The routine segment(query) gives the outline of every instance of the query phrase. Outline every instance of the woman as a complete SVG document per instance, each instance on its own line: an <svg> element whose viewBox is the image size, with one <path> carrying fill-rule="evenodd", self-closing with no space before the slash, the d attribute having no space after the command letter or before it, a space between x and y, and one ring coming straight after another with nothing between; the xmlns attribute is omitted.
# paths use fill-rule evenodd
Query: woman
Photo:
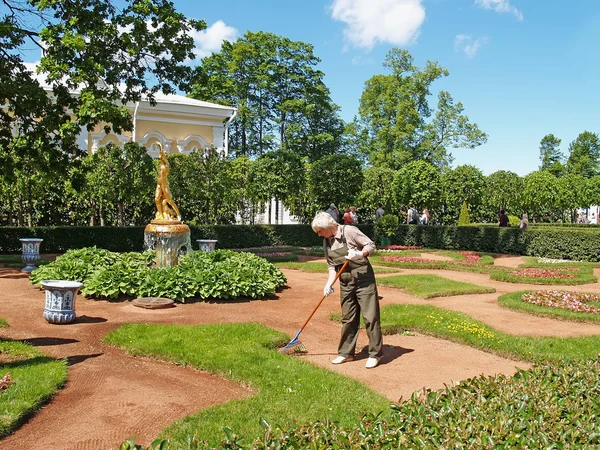
<svg viewBox="0 0 600 450"><path fill-rule="evenodd" d="M424 225L428 225L430 220L430 214L427 208L426 207L423 211L422 215L420 219L420 224Z"/></svg>
<svg viewBox="0 0 600 450"><path fill-rule="evenodd" d="M356 346L360 325L361 312L369 340L369 356L366 363L366 368L373 368L377 366L383 354L383 347L380 323L380 313L377 289L373 270L367 257L376 249L375 243L356 227L351 225L338 225L326 212L318 212L312 222L312 228L323 240L323 244L328 267L329 277L323 292L326 297L334 292L333 281L346 260L349 260L349 264L340 276L340 294L342 313L342 328L337 357L331 361L334 365L354 360Z"/></svg>

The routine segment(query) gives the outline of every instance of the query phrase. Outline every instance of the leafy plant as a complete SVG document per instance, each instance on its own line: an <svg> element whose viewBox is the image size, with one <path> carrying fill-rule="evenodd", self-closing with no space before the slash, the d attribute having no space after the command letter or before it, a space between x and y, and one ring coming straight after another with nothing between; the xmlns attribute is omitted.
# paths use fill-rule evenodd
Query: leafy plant
<svg viewBox="0 0 600 450"><path fill-rule="evenodd" d="M399 223L399 219L396 215L392 214L386 214L378 220L375 224L375 236L381 238L388 238L390 239L394 237L398 231Z"/></svg>
<svg viewBox="0 0 600 450"><path fill-rule="evenodd" d="M462 204L458 222L459 227L460 226L469 225L471 222L469 212L467 206L466 201L463 201Z"/></svg>

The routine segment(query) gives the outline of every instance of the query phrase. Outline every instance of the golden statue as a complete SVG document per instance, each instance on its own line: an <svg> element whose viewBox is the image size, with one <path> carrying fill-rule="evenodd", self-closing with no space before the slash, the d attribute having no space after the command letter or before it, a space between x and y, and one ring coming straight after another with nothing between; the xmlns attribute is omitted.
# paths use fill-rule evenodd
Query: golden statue
<svg viewBox="0 0 600 450"><path fill-rule="evenodd" d="M155 193L155 203L157 210L155 217L155 221L172 222L181 222L181 216L179 211L172 199L172 196L169 187L168 176L170 168L165 152L161 143L157 143L160 149L160 163L158 171L158 178Z"/></svg>

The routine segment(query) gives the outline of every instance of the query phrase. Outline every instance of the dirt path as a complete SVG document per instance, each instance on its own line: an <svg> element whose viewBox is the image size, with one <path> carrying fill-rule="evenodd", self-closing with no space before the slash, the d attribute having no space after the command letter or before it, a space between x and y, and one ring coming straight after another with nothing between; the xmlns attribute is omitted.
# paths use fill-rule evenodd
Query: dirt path
<svg viewBox="0 0 600 450"><path fill-rule="evenodd" d="M148 445L165 426L190 413L232 399L252 395L247 389L210 374L150 360L131 357L116 349L104 345L100 340L108 332L128 322L196 324L255 321L293 335L320 298L327 275L285 270L289 287L270 300L186 304L163 310L147 310L135 307L129 302L94 301L78 296L77 301L77 321L68 325L50 325L43 319L44 293L31 287L26 276L13 269L0 269L0 316L8 321L10 328L0 331L3 337L26 340L39 347L50 356L69 359L69 377L66 387L46 406L13 434L0 442L1 449L115 449L125 439L136 435L138 443ZM332 298L326 300L303 333L302 340L309 350L305 358L316 364L363 382L394 402L423 388L438 389L448 384L481 374L514 374L516 367L527 368L529 364L502 358L451 342L422 335L384 337L385 354L380 366L374 370L364 369L366 354L361 353L357 361L333 367L329 361L335 355L340 326L328 319L330 313L339 311L338 300ZM564 322L530 316L500 308L495 300L502 293L543 287L494 282L486 275L463 272L423 270L408 270L401 273L435 273L445 277L497 288L497 293L422 300L395 289L380 287L381 303L428 304L463 312L500 330L513 334L566 336L600 334L600 326ZM584 292L600 292L600 284L573 287ZM367 344L366 335L361 331L359 349ZM508 257L503 259L506 265L518 264Z"/></svg>

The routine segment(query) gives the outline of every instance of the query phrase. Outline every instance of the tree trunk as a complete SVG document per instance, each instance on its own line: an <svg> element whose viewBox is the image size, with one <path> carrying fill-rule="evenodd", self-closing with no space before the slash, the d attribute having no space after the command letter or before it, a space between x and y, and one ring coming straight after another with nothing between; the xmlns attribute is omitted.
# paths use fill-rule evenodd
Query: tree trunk
<svg viewBox="0 0 600 450"><path fill-rule="evenodd" d="M275 224L279 224L280 223L279 214L279 200L277 199L275 199Z"/></svg>
<svg viewBox="0 0 600 450"><path fill-rule="evenodd" d="M271 219L272 215L272 201L269 201L268 212L268 224L270 224L272 223Z"/></svg>

